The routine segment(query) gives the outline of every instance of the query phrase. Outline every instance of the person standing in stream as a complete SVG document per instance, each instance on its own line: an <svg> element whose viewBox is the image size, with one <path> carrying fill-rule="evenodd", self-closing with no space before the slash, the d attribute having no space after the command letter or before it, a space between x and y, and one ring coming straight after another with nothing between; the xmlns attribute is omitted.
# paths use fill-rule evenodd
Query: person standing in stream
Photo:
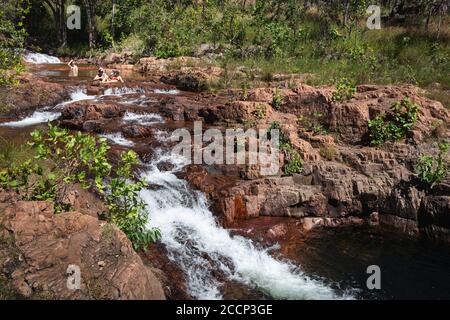
<svg viewBox="0 0 450 320"><path fill-rule="evenodd" d="M69 77L78 77L78 67L74 62L72 59L68 64L68 65L70 68L71 69L69 73Z"/></svg>

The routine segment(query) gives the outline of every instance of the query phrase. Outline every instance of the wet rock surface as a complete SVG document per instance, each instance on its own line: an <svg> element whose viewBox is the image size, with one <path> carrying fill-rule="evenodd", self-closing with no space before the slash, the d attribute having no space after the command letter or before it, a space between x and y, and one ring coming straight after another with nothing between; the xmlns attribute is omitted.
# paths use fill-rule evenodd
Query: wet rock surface
<svg viewBox="0 0 450 320"><path fill-rule="evenodd" d="M37 108L55 105L68 98L68 93L64 86L60 84L47 81L47 79L38 77L29 73L24 73L19 77L20 85L11 87L4 86L0 87L0 116L5 116L16 117Z"/></svg>

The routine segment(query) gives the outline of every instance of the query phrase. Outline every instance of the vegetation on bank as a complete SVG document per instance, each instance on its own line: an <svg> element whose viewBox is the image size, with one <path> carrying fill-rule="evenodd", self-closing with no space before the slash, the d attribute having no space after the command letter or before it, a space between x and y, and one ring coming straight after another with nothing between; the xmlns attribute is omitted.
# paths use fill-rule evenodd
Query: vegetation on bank
<svg viewBox="0 0 450 320"><path fill-rule="evenodd" d="M138 195L146 183L135 175L134 169L139 163L136 153L129 151L122 153L116 166L112 165L108 158L109 147L105 139L99 139L89 135L78 132L73 134L64 129L49 125L48 131L36 130L32 132L28 147L18 151L8 148L6 152L1 152L0 187L6 190L16 190L24 200L51 201L54 205L55 213L71 210L71 204L68 198L68 192L76 186L96 192L106 203L108 211L104 213L102 218L117 225L128 236L136 250L141 248L145 249L148 244L157 240L160 236L160 231L156 229L147 229L148 215L145 202ZM22 150L26 150L26 155L35 154L28 160L24 160L22 156L17 159L10 159L13 154L18 155L22 154Z"/></svg>
<svg viewBox="0 0 450 320"><path fill-rule="evenodd" d="M29 6L23 5L27 0L18 0L13 3L10 1L4 4L2 2L2 7L0 10L0 86L9 86L17 84L16 75L24 70L24 66L21 59L21 52L23 48L25 38L27 34L24 24L25 19L29 13Z"/></svg>
<svg viewBox="0 0 450 320"><path fill-rule="evenodd" d="M448 173L448 167L446 159L448 152L450 148L450 144L446 141L444 141L440 143L439 142L438 147L439 151L437 156L429 155L421 155L416 164L415 169L416 173L421 181L428 186L432 186L436 184L441 183L446 177Z"/></svg>
<svg viewBox="0 0 450 320"><path fill-rule="evenodd" d="M53 50L59 55L82 56L92 56L107 52L131 52L134 59L151 55L164 58L213 52L212 61L227 69L233 69L244 66L267 79L278 73L314 74L307 79L313 84L333 84L335 79L347 78L351 84L368 83L410 83L425 86L438 83L445 88L450 88L450 52L448 22L450 9L443 0L380 1L382 20L382 30L370 30L366 27L367 9L371 2L366 0L353 1L345 0L322 1L290 0L182 0L51 0L47 1L21 0L17 10L12 10L17 1L6 0L2 25L13 23L19 29L28 30L27 45L36 49ZM65 11L72 3L82 8L82 30L68 30L65 26ZM448 97L439 93L435 93L445 101Z"/></svg>
<svg viewBox="0 0 450 320"><path fill-rule="evenodd" d="M271 137L272 130L277 130L279 135L279 148L281 152L283 152L285 158L284 161L283 173L288 176L295 174L300 174L303 170L303 165L301 157L297 150L292 145L289 140L284 134L281 127L280 123L276 121L273 121L268 129L268 136Z"/></svg>
<svg viewBox="0 0 450 320"><path fill-rule="evenodd" d="M387 141L397 141L403 139L410 130L412 129L418 118L418 112L421 110L419 105L411 102L408 98L404 98L404 99L393 104L390 109L389 112L379 116L369 122L369 127L371 144L377 146L382 144Z"/></svg>

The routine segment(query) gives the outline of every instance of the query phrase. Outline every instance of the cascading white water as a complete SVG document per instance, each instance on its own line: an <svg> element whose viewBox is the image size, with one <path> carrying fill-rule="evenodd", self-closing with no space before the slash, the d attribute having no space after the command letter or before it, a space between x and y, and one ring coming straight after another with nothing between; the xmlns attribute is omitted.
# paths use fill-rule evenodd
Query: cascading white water
<svg viewBox="0 0 450 320"><path fill-rule="evenodd" d="M106 134L100 135L100 136L105 138L114 143L118 145L126 147L130 147L134 146L134 142L131 141L123 137L124 136L120 133L109 133L111 134Z"/></svg>
<svg viewBox="0 0 450 320"><path fill-rule="evenodd" d="M145 93L145 90L141 88L137 88L119 87L113 87L105 90L103 96L118 95L133 94L138 93Z"/></svg>
<svg viewBox="0 0 450 320"><path fill-rule="evenodd" d="M158 94L162 94L175 95L179 94L180 92L179 90L173 89L165 90L167 89L156 89L155 88L154 93Z"/></svg>
<svg viewBox="0 0 450 320"><path fill-rule="evenodd" d="M61 116L61 113L57 112L46 111L40 110L42 111L36 111L30 116L20 120L2 123L1 122L0 126L15 127L19 128L20 127L25 127L53 121L57 119Z"/></svg>
<svg viewBox="0 0 450 320"><path fill-rule="evenodd" d="M90 96L86 94L85 90L81 89L77 89L70 94L70 100L62 103L58 105L53 108L47 107L37 110L30 115L20 120L1 123L0 122L0 126L13 127L18 127L16 128L31 126L56 120L61 116L61 112L59 112L63 107L74 102L85 100L89 100L97 98L95 96Z"/></svg>
<svg viewBox="0 0 450 320"><path fill-rule="evenodd" d="M123 119L124 122L135 122L141 125L149 125L157 123L162 123L165 121L164 120L160 115L153 113L139 114L127 111L124 116Z"/></svg>
<svg viewBox="0 0 450 320"><path fill-rule="evenodd" d="M142 190L141 195L148 205L150 216L149 227L160 227L162 234L162 242L166 247L169 253L169 258L177 264L185 273L189 294L198 299L218 299L222 297L220 291L221 283L213 276L214 270L219 270L230 280L240 282L255 288L275 299L330 299L351 298L339 295L328 286L317 280L313 280L292 264L277 260L270 255L268 249L259 248L250 240L240 236L233 236L219 225L209 209L203 193L192 191L185 180L178 179L174 173L182 168L185 164L182 157L174 155L159 155L159 157L149 165L148 171L143 174L143 178L150 183L159 186L155 189ZM171 172L162 172L157 167L158 162L168 161L176 166Z"/></svg>
<svg viewBox="0 0 450 320"><path fill-rule="evenodd" d="M60 64L61 62L59 58L45 54L39 53L29 52L24 55L24 60L29 63L38 64Z"/></svg>

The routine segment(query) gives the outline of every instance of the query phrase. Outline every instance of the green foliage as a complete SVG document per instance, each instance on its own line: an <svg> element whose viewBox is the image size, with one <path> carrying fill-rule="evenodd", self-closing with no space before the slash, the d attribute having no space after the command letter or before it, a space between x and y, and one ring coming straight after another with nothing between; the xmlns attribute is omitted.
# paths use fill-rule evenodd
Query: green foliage
<svg viewBox="0 0 450 320"><path fill-rule="evenodd" d="M327 129L324 126L321 122L322 122L324 116L321 112L315 111L311 111L313 112L308 113L305 115L299 117L299 121L304 127L306 131L314 133L316 135L324 135L328 133Z"/></svg>
<svg viewBox="0 0 450 320"><path fill-rule="evenodd" d="M56 213L70 209L70 204L66 201L68 188L78 183L82 188L94 190L104 198L108 208L108 220L116 224L131 240L135 249L145 248L149 243L157 240L160 236L159 230L155 229L150 230L146 229L148 215L145 203L139 198L139 193L145 185L144 181L136 179L133 169L138 163L137 155L132 151L124 152L117 167L113 167L108 160L109 147L105 139L98 139L87 134L78 133L72 134L67 130L59 128L50 124L47 132L36 130L32 132L29 144L36 152L35 160L28 160L18 165L12 164L7 169L0 172L0 186L5 189L17 190L28 200L47 200L54 203ZM46 169L39 163L45 161Z"/></svg>
<svg viewBox="0 0 450 320"><path fill-rule="evenodd" d="M356 87L352 84L350 80L346 78L342 78L337 82L336 87L336 91L333 92L332 97L332 101L336 102L340 102L352 99L355 96L356 92Z"/></svg>
<svg viewBox="0 0 450 320"><path fill-rule="evenodd" d="M283 149L285 153L287 163L284 168L284 173L289 176L294 174L298 174L302 172L303 170L303 166L300 155L299 154L292 146L293 145L288 144Z"/></svg>
<svg viewBox="0 0 450 320"><path fill-rule="evenodd" d="M256 109L253 113L256 117L257 119L261 119L260 120L265 118L267 111L267 109L265 105L263 104L257 104Z"/></svg>
<svg viewBox="0 0 450 320"><path fill-rule="evenodd" d="M121 156L121 160L115 172L116 176L112 178L108 188L108 193L106 197L106 201L109 209L109 214L113 223L115 223L129 238L132 242L135 249L145 248L151 243L156 241L161 235L159 229L153 229L149 230L145 227L148 221L148 215L145 202L140 198L139 194L146 184L144 180L132 181L135 179L133 171L133 166L137 165L138 161L136 153L132 151L126 151Z"/></svg>
<svg viewBox="0 0 450 320"><path fill-rule="evenodd" d="M418 160L416 164L415 169L416 173L421 181L426 184L431 186L435 184L443 181L447 175L448 171L448 166L446 160L446 156L450 147L450 145L446 140L438 145L439 151L437 156L426 155L422 155Z"/></svg>
<svg viewBox="0 0 450 320"><path fill-rule="evenodd" d="M28 160L34 156L33 150L26 145L21 144L19 145L13 141L0 137L0 169L4 169L15 163L19 163L24 162Z"/></svg>
<svg viewBox="0 0 450 320"><path fill-rule="evenodd" d="M0 10L0 86L6 86L17 85L16 75L24 70L20 54L22 49L26 32L24 28L23 23L29 11L29 4L27 0L18 0L13 4L8 2L3 4L2 10Z"/></svg>
<svg viewBox="0 0 450 320"><path fill-rule="evenodd" d="M394 103L391 107L389 112L383 115L377 117L368 123L370 140L371 144L376 146L382 144L387 141L397 141L403 139L412 128L416 122L418 117L418 113L420 109L420 106L411 102L407 97L398 102Z"/></svg>
<svg viewBox="0 0 450 320"><path fill-rule="evenodd" d="M279 110L281 107L283 102L283 98L279 92L278 88L277 90L276 88L275 91L273 94L272 102L272 106L275 110Z"/></svg>
<svg viewBox="0 0 450 320"><path fill-rule="evenodd" d="M300 174L303 170L303 164L301 158L299 154L292 145L289 140L284 134L281 129L281 124L275 120L271 124L268 130L269 138L272 130L278 130L279 134L279 146L280 150L284 153L285 157L284 174L289 176L295 174Z"/></svg>

